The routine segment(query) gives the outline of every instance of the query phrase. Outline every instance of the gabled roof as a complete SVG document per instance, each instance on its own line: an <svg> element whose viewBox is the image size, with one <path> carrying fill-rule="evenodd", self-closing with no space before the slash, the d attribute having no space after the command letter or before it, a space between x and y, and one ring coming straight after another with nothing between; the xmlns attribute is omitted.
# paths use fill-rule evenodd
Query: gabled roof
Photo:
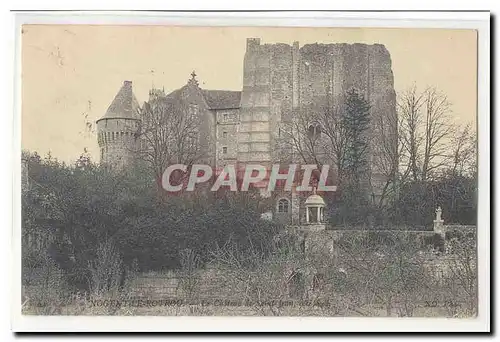
<svg viewBox="0 0 500 342"><path fill-rule="evenodd" d="M240 108L241 91L217 90L211 90L201 89L198 84L198 82L195 78L196 74L193 72L191 75L192 77L186 85L165 95L157 97L168 102L179 100L183 95L185 91L189 92L191 94L196 93L202 96L208 107L208 109L214 110L223 109L231 109ZM162 93L162 91L158 91L158 95Z"/></svg>
<svg viewBox="0 0 500 342"><path fill-rule="evenodd" d="M124 81L123 85L118 92L111 104L108 108L105 114L102 118L98 120L116 118L135 119L139 119L138 113L140 109L139 104L132 90L132 81Z"/></svg>
<svg viewBox="0 0 500 342"><path fill-rule="evenodd" d="M201 90L204 97L210 109L225 109L240 108L241 91L214 90Z"/></svg>

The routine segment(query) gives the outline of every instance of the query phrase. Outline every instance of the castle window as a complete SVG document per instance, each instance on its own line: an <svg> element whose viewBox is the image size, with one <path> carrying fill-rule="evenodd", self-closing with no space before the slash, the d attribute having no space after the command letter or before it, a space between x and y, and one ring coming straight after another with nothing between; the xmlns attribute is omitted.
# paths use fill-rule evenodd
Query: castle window
<svg viewBox="0 0 500 342"><path fill-rule="evenodd" d="M289 211L289 202L288 200L283 198L278 201L278 212L281 213L288 213Z"/></svg>
<svg viewBox="0 0 500 342"><path fill-rule="evenodd" d="M224 131L223 134L223 138L227 138L227 132Z"/></svg>
<svg viewBox="0 0 500 342"><path fill-rule="evenodd" d="M227 154L227 147L224 146L222 149L223 150L223 154Z"/></svg>
<svg viewBox="0 0 500 342"><path fill-rule="evenodd" d="M227 114L223 114L223 120L224 122L228 121L229 115Z"/></svg>
<svg viewBox="0 0 500 342"><path fill-rule="evenodd" d="M307 133L309 138L312 139L318 139L322 132L321 126L319 124L315 123L313 124L312 124L308 127L308 131Z"/></svg>

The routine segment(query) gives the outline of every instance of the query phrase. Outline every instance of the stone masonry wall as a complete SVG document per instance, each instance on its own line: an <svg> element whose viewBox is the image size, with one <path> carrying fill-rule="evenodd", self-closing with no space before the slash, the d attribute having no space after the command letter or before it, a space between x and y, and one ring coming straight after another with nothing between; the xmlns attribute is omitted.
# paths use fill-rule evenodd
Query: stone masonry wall
<svg viewBox="0 0 500 342"><path fill-rule="evenodd" d="M226 109L215 111L217 129L216 127L216 165L218 168L222 168L227 165L236 164L238 153L238 135L240 122L238 109Z"/></svg>
<svg viewBox="0 0 500 342"><path fill-rule="evenodd" d="M328 100L332 106L341 105L344 94L351 88L355 88L359 90L370 104L371 126L368 139L371 159L369 174L369 182L375 187L374 192L378 193L383 185L385 180L382 173L387 153L380 148L386 144L382 139L388 136L392 140L388 143L397 148L397 125L396 102L390 56L386 48L379 44L372 45L360 44L307 44L300 49L300 106L305 109ZM385 130L383 136L380 131L380 125Z"/></svg>
<svg viewBox="0 0 500 342"><path fill-rule="evenodd" d="M103 119L98 122L98 142L100 149L101 163L115 166L120 168L126 165L131 165L134 161L136 157L136 152L138 148L138 142L136 138L136 134L139 128L139 120L123 119Z"/></svg>
<svg viewBox="0 0 500 342"><path fill-rule="evenodd" d="M260 39L247 39L247 50L244 59L243 91L241 96L240 125L238 144L238 160L243 163L250 162L264 164L269 164L271 160L270 151L270 110L271 104L269 96L270 94L270 76L271 70L270 66L271 52L268 46L264 45L260 45Z"/></svg>
<svg viewBox="0 0 500 342"><path fill-rule="evenodd" d="M380 146L385 146L384 137L390 136L390 142L396 149L397 129L396 103L390 55L384 45L348 44L309 44L299 48L299 43L295 42L292 46L285 44L261 44L258 38L247 39L247 49L244 61L244 72L241 108L241 123L238 142L238 159L242 162L260 162L264 164L279 159L278 150L275 145L280 122L293 119L293 113L297 110L307 110L327 101L333 106L341 105L344 94L351 88L357 88L371 104L372 127L369 134L371 162L369 182L376 188L375 194L382 188L385 181L383 171L387 156Z"/></svg>

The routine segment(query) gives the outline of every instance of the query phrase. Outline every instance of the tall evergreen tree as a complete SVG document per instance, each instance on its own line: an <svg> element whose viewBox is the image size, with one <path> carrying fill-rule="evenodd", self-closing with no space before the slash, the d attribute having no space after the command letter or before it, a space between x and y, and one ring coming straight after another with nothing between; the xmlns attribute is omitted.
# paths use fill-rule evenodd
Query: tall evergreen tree
<svg viewBox="0 0 500 342"><path fill-rule="evenodd" d="M368 156L368 146L367 133L370 123L369 104L356 89L352 89L347 92L345 102L345 107L341 122L345 136L346 148L345 159L343 163L345 170L341 170L344 181L341 191L341 215L343 223L352 223L357 224L363 222L368 216L368 202L366 197L366 193L363 188L363 180L367 178Z"/></svg>
<svg viewBox="0 0 500 342"><path fill-rule="evenodd" d="M345 105L345 111L342 119L346 135L347 149L346 154L345 167L351 182L359 183L366 169L367 163L368 142L366 135L370 122L369 104L359 92L355 89L351 89L347 93Z"/></svg>

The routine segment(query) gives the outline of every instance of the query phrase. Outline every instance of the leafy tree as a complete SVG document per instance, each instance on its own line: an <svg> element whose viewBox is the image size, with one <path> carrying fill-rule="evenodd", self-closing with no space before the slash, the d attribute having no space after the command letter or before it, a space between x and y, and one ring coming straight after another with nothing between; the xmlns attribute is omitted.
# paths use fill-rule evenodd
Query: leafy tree
<svg viewBox="0 0 500 342"><path fill-rule="evenodd" d="M209 249L231 240L244 252L252 248L269 254L269 244L278 229L276 225L260 219L259 202L248 194L217 193L201 194L183 194L169 197L167 201L156 201L156 183L134 169L117 172L93 164L89 159L69 167L49 157L43 159L36 155L27 156L30 188L23 193L23 248L27 251L40 249L47 252L48 256L62 271L68 283L75 289L102 292L110 282L121 286L132 267L143 271L175 269L181 267L180 250L189 249L200 256L200 266L209 259ZM102 279L103 270L111 264L115 265L112 279ZM37 254L25 253L27 264L36 267L40 263L32 259ZM30 240L41 241L34 247ZM112 249L114 253L106 253Z"/></svg>

